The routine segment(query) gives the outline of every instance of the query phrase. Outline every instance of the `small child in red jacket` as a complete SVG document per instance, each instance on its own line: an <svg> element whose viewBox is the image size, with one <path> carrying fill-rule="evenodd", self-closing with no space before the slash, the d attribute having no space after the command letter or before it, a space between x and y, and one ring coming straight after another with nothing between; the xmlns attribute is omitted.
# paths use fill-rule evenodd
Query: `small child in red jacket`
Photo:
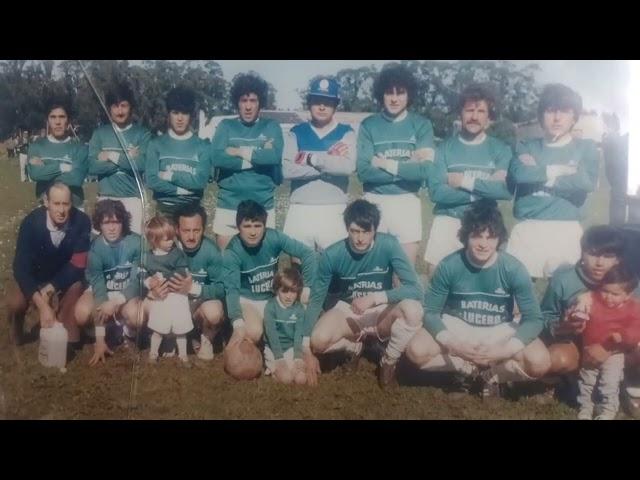
<svg viewBox="0 0 640 480"><path fill-rule="evenodd" d="M585 300L590 303L589 320L583 333L583 349L600 346L610 354L601 364L585 364L584 360L580 371L579 384L580 391L578 400L580 407L578 419L592 419L595 413L595 420L610 420L615 418L619 407L619 389L624 373L624 352L636 348L640 342L640 302L631 296L638 283L636 276L621 264L613 268L606 274L597 290L590 293L590 298Z"/></svg>

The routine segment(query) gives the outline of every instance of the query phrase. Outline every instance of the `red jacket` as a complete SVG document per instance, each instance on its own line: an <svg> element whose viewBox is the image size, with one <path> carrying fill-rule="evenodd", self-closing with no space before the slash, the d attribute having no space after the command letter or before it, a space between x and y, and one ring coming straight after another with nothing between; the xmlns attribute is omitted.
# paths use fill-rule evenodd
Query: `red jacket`
<svg viewBox="0 0 640 480"><path fill-rule="evenodd" d="M635 348L640 342L640 302L633 297L618 307L608 307L597 292L591 292L592 304L590 312L590 318L583 333L583 341L584 345L602 344L608 350L621 350ZM622 334L622 344L615 345L612 341L608 340L609 335L616 332Z"/></svg>

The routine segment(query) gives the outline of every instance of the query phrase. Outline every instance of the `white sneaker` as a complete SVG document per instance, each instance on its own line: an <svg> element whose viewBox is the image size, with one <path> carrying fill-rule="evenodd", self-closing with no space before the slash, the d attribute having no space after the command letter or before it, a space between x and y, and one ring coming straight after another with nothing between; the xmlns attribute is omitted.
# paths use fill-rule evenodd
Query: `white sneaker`
<svg viewBox="0 0 640 480"><path fill-rule="evenodd" d="M210 340L203 335L201 335L200 347L197 354L197 358L201 360L207 361L211 361L214 357L213 346Z"/></svg>

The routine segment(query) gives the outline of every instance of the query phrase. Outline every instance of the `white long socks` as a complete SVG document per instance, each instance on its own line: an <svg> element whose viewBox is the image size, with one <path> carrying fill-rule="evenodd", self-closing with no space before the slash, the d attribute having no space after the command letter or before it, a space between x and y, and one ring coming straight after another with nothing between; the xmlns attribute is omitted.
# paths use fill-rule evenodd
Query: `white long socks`
<svg viewBox="0 0 640 480"><path fill-rule="evenodd" d="M398 360L417 331L420 329L421 325L413 326L407 324L403 318L398 318L392 325L390 339L385 350L384 361L389 364L395 364Z"/></svg>

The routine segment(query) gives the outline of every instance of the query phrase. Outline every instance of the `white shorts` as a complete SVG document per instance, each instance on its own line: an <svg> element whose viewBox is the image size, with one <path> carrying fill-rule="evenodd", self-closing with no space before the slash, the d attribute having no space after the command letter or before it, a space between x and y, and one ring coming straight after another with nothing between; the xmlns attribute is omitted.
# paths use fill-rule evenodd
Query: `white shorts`
<svg viewBox="0 0 640 480"><path fill-rule="evenodd" d="M512 230L506 251L522 262L527 269L531 277L538 278L551 277L555 270L563 264L574 264L581 258L581 249L580 242L583 232L582 228L578 221L532 220L525 220L515 225Z"/></svg>
<svg viewBox="0 0 640 480"><path fill-rule="evenodd" d="M213 232L217 235L230 237L238 233L238 230L236 226L236 210L216 208L213 224ZM267 227L275 229L276 228L275 209L271 209L267 211Z"/></svg>
<svg viewBox="0 0 640 480"><path fill-rule="evenodd" d="M109 199L122 202L126 211L130 213L131 217L131 222L130 227L132 232L142 235L143 233L142 223L143 219L142 201L137 197L125 197L97 196L97 202Z"/></svg>
<svg viewBox="0 0 640 480"><path fill-rule="evenodd" d="M323 250L334 243L342 239L346 238L347 234L342 215L347 205L342 204L314 205L296 204L290 204L286 219L284 226L283 233L301 242L307 246L313 249Z"/></svg>
<svg viewBox="0 0 640 480"><path fill-rule="evenodd" d="M155 332L165 335L171 333L178 335L186 334L193 329L193 323L187 296L182 294L173 293L169 293L164 300L150 300L148 327Z"/></svg>
<svg viewBox="0 0 640 480"><path fill-rule="evenodd" d="M378 232L388 233L395 236L401 244L420 242L422 239L422 215L421 202L417 195L411 193L396 195L381 195L368 192L364 194L364 199L379 206L381 214L381 220Z"/></svg>
<svg viewBox="0 0 640 480"><path fill-rule="evenodd" d="M432 226L429 235L424 258L427 263L437 266L444 257L464 247L458 238L458 232L461 226L461 220L453 217L442 215L436 215L433 220Z"/></svg>
<svg viewBox="0 0 640 480"><path fill-rule="evenodd" d="M265 374L270 374L275 372L276 364L276 360L274 355L271 349L266 345L264 347L264 358L266 369ZM291 347L284 352L283 357L288 364L289 368L294 369L294 349L295 348Z"/></svg>
<svg viewBox="0 0 640 480"><path fill-rule="evenodd" d="M241 296L240 297L240 303L241 307L248 306L254 308L260 315L264 320L264 311L269 300L254 300Z"/></svg>
<svg viewBox="0 0 640 480"><path fill-rule="evenodd" d="M355 314L352 310L350 305L340 299L333 308L337 309L348 317L354 319L361 328L372 327L376 326L378 324L380 316L389 306L388 304L382 304L371 308L367 310L361 315Z"/></svg>
<svg viewBox="0 0 640 480"><path fill-rule="evenodd" d="M441 318L448 331L453 335L461 339L474 345L478 345L491 346L508 340L515 335L516 329L513 323L504 323L493 326L477 326L471 325L462 320L457 317L447 314L443 314Z"/></svg>

